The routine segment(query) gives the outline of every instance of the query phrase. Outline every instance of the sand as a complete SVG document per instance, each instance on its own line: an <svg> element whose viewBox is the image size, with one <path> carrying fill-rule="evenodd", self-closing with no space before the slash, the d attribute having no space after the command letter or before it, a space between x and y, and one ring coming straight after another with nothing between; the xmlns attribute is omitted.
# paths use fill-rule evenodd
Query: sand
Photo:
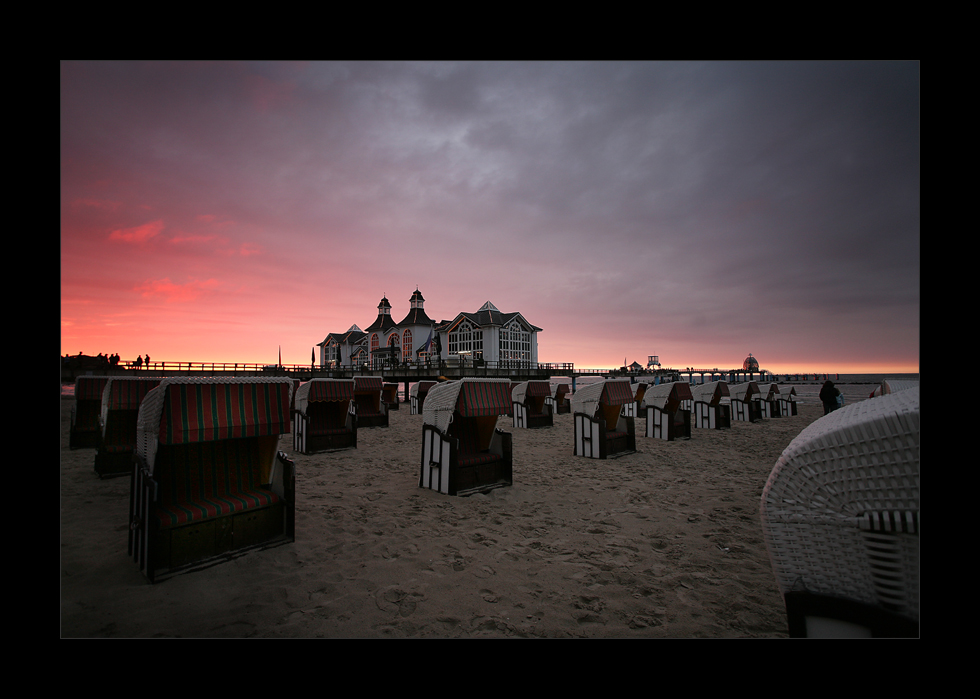
<svg viewBox="0 0 980 699"><path fill-rule="evenodd" d="M503 416L497 426L513 433L514 485L479 495L456 498L418 487L422 416L410 414L407 403L391 413L390 427L358 430L358 449L308 456L296 453L287 434L279 446L295 460L297 471L296 541L149 585L127 553L129 477L100 480L93 469L95 449L67 449L71 399L61 400L61 636L67 638L730 638L787 636L785 614L762 536L758 507L764 483L782 451L803 428L824 413L818 401L805 398L798 416L735 424L730 430L692 429L692 440L669 442L644 438L638 425L637 453L605 461L573 456L571 415L557 415L552 429L520 430Z"/></svg>

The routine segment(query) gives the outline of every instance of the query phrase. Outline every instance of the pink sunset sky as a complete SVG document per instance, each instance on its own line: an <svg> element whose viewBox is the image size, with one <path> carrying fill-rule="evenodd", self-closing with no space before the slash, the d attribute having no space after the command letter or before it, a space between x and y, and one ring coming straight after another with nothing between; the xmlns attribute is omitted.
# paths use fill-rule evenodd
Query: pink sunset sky
<svg viewBox="0 0 980 699"><path fill-rule="evenodd" d="M62 62L61 70L61 355L119 353L124 362L149 353L154 361L278 362L309 365L312 348L330 333L371 324L385 295L397 322L405 316L415 287L423 293L426 313L437 322L491 302L504 313L517 311L539 328L539 360L600 369L658 356L669 367L736 368L751 351L768 370L854 373L919 372L919 323L919 63L861 62L338 63Z"/></svg>

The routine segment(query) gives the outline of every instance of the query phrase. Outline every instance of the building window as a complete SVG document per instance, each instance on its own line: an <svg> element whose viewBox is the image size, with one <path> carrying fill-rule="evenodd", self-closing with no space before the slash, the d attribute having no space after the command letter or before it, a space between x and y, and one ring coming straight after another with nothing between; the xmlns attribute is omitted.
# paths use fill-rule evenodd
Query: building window
<svg viewBox="0 0 980 699"><path fill-rule="evenodd" d="M373 333L371 337L371 344L370 348L372 353L378 349L379 349L379 337L377 333Z"/></svg>
<svg viewBox="0 0 980 699"><path fill-rule="evenodd" d="M531 361L531 333L526 331L516 319L501 329L499 350L501 360Z"/></svg>
<svg viewBox="0 0 980 699"><path fill-rule="evenodd" d="M463 352L471 352L474 356L483 354L483 336L482 329L476 328L468 321L463 321L452 331L448 335L449 354L451 355Z"/></svg>
<svg viewBox="0 0 980 699"><path fill-rule="evenodd" d="M410 329L405 329L402 336L402 354L403 360L407 362L411 359L412 345L412 333Z"/></svg>

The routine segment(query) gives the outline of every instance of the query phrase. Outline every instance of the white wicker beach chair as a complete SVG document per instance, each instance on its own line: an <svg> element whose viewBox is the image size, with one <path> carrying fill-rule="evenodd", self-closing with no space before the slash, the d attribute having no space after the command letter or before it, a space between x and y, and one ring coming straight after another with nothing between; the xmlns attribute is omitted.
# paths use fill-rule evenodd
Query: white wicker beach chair
<svg viewBox="0 0 980 699"><path fill-rule="evenodd" d="M552 390L548 381L544 380L534 380L519 383L512 388L512 409L513 427L518 428L530 428L530 429L553 426L554 403L551 399Z"/></svg>
<svg viewBox="0 0 980 699"><path fill-rule="evenodd" d="M422 449L419 485L449 495L469 495L511 485L513 478L512 435L496 428L497 418L506 414L512 400L511 382L506 379L463 378L434 385L428 392L423 409Z"/></svg>
<svg viewBox="0 0 980 699"><path fill-rule="evenodd" d="M691 386L684 381L648 386L640 406L640 412L645 424L645 436L670 441L678 439L691 439L691 411L682 407L685 402L689 404L692 399Z"/></svg>
<svg viewBox="0 0 980 699"><path fill-rule="evenodd" d="M785 601L791 636L918 636L919 611L919 389L864 400L832 412L809 425L787 447L778 460L762 493L761 514L764 535L776 578Z"/></svg>
<svg viewBox="0 0 980 699"><path fill-rule="evenodd" d="M578 390L571 399L571 411L573 415L574 455L600 459L614 458L636 452L634 418L622 415L622 406L632 401L633 395L629 380L616 379L589 384Z"/></svg>
<svg viewBox="0 0 980 699"><path fill-rule="evenodd" d="M727 429L731 427L731 401L727 382L719 380L691 386L693 421L694 426L698 428L717 429Z"/></svg>

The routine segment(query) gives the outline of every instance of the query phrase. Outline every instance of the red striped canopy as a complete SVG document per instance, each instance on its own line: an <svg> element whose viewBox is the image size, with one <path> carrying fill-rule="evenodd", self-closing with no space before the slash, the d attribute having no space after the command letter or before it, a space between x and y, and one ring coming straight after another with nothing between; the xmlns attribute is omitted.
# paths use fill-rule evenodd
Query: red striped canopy
<svg viewBox="0 0 980 699"><path fill-rule="evenodd" d="M161 378L154 378L150 379L113 379L109 384L109 392L105 409L110 410L135 410L139 408L140 404L147 392L159 385Z"/></svg>
<svg viewBox="0 0 980 699"><path fill-rule="evenodd" d="M160 425L159 440L161 444L182 444L234 438L285 434L290 431L289 403L290 386L288 382L276 383L257 383L195 383L167 385Z"/></svg>
<svg viewBox="0 0 980 699"><path fill-rule="evenodd" d="M307 398L308 402L348 401L353 399L354 389L354 381L311 381L309 391Z"/></svg>
<svg viewBox="0 0 980 699"><path fill-rule="evenodd" d="M463 417L495 416L505 414L512 409L511 383L502 381L463 381L461 387L457 401L456 408Z"/></svg>
<svg viewBox="0 0 980 699"><path fill-rule="evenodd" d="M532 396L540 397L539 396L551 397L551 392L550 383L547 381L535 381L533 380L528 382L527 388L525 393L525 397Z"/></svg>
<svg viewBox="0 0 980 699"><path fill-rule="evenodd" d="M75 400L96 400L101 403L102 396L104 389L109 377L101 377L81 376L76 378L75 387Z"/></svg>
<svg viewBox="0 0 980 699"><path fill-rule="evenodd" d="M607 405L624 405L635 401L630 383L626 381L607 381L604 386L600 402Z"/></svg>
<svg viewBox="0 0 980 699"><path fill-rule="evenodd" d="M383 381L381 377L354 377L355 384L354 388L355 392L370 392L375 391L380 392L383 387Z"/></svg>

